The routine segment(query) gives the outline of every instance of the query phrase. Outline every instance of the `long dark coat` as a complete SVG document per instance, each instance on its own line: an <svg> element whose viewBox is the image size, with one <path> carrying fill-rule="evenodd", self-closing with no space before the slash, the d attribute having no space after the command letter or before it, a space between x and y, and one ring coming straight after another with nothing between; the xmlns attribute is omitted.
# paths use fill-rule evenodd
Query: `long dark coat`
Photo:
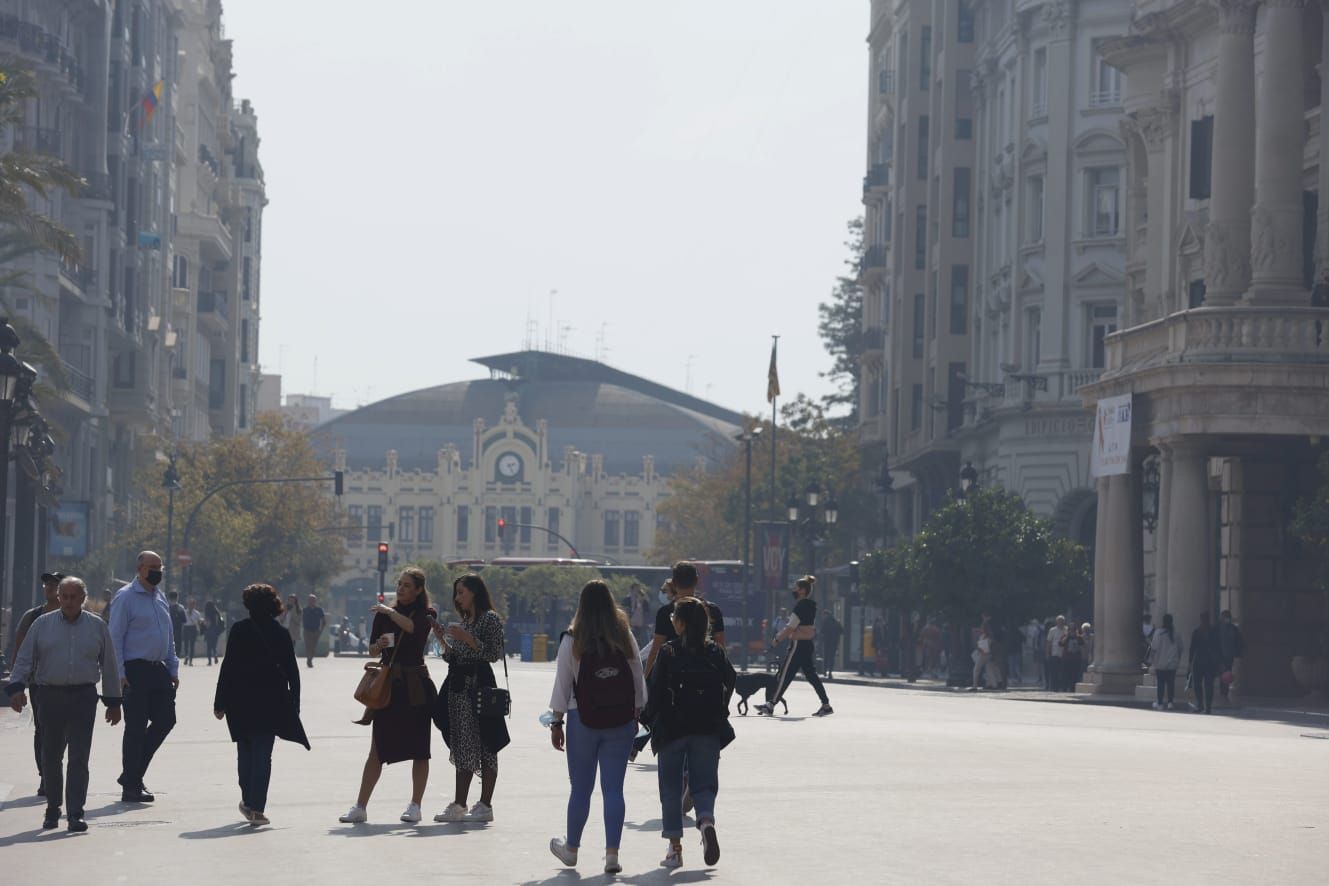
<svg viewBox="0 0 1329 886"><path fill-rule="evenodd" d="M300 716L300 674L290 634L273 618L239 620L231 626L216 688L214 708L225 712L228 728L233 742L255 735L272 735L310 748Z"/></svg>

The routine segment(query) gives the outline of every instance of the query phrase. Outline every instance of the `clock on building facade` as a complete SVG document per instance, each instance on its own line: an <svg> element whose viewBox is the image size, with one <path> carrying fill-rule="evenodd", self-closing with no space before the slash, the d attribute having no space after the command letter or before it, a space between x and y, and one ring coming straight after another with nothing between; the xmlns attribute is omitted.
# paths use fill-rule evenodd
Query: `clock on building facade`
<svg viewBox="0 0 1329 886"><path fill-rule="evenodd" d="M522 482L524 464L520 456L512 451L499 456L495 464L497 481L503 483L511 483Z"/></svg>

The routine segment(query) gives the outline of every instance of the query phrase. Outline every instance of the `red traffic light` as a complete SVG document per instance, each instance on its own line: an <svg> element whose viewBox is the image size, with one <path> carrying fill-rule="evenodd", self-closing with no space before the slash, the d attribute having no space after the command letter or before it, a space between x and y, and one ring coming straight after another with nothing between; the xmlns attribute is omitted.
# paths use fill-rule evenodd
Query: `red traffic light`
<svg viewBox="0 0 1329 886"><path fill-rule="evenodd" d="M378 546L378 552L382 554L388 553L389 549L389 544L385 542L381 542Z"/></svg>
<svg viewBox="0 0 1329 886"><path fill-rule="evenodd" d="M506 520L500 517L497 521L497 531L499 538L503 538L504 536L506 525Z"/></svg>
<svg viewBox="0 0 1329 886"><path fill-rule="evenodd" d="M385 594L380 591L377 595L377 601L381 604L385 602Z"/></svg>

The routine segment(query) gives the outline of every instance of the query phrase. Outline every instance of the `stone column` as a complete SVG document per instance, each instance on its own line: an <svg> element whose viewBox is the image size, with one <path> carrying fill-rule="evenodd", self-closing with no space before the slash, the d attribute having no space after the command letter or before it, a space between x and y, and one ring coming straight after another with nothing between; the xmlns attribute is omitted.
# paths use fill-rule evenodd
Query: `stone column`
<svg viewBox="0 0 1329 886"><path fill-rule="evenodd" d="M1302 178L1305 137L1302 33L1306 0L1265 0L1263 71L1259 84L1259 105L1255 128L1257 144L1256 205L1251 215L1251 246L1252 286L1245 299L1249 304L1309 304L1309 292L1304 288L1303 271L1302 219L1303 215ZM1219 179L1215 191L1223 185ZM1220 136L1215 132L1215 146Z"/></svg>
<svg viewBox="0 0 1329 886"><path fill-rule="evenodd" d="M1044 191L1044 292L1048 294L1042 301L1041 350L1037 367L1024 367L1025 372L1057 373L1069 367L1067 300L1064 296L1070 285L1070 241L1080 227L1073 218L1073 193L1072 164L1064 161L1071 155L1070 126L1054 125L1048 128L1047 163ZM1070 121L1076 117L1073 84L1077 83L1074 45L1077 4L1071 0L1052 0L1042 5L1042 20L1048 32L1047 57L1047 94L1049 119Z"/></svg>
<svg viewBox="0 0 1329 886"><path fill-rule="evenodd" d="M1105 476L1095 479L1097 496L1094 555L1093 561L1094 601L1093 622L1095 633L1103 631L1106 593L1099 590L1107 587L1107 555L1108 498L1109 492L1108 480ZM1091 671L1097 671L1101 662L1103 642L1095 642Z"/></svg>
<svg viewBox="0 0 1329 886"><path fill-rule="evenodd" d="M1168 254L1173 245L1171 233L1161 220L1172 217L1169 211L1170 190L1165 185L1170 154L1165 149L1175 135L1179 101L1175 91L1164 91L1159 97L1157 105L1130 115L1126 127L1137 131L1146 149L1148 186L1146 196L1147 216L1150 221L1147 232L1147 242L1143 248L1146 258L1145 285L1146 315L1153 317L1165 317L1177 308L1169 291Z"/></svg>
<svg viewBox="0 0 1329 886"><path fill-rule="evenodd" d="M1329 162L1319 162L1318 186L1317 227L1315 255L1315 289L1322 299L1329 293ZM1329 121L1325 120L1325 110L1329 108L1329 2L1322 1L1322 55L1320 63L1321 102L1320 143L1323 147L1329 134Z"/></svg>
<svg viewBox="0 0 1329 886"><path fill-rule="evenodd" d="M1204 249L1206 305L1233 305L1250 284L1251 208L1254 201L1255 109L1254 35L1257 0L1215 0L1219 10L1219 28L1209 216Z"/></svg>
<svg viewBox="0 0 1329 886"><path fill-rule="evenodd" d="M1104 482L1107 503L1104 535L1106 549L1101 560L1105 573L1103 582L1095 581L1096 602L1102 598L1100 621L1095 627L1095 669L1092 691L1111 694L1130 694L1141 681L1139 646L1142 600L1141 577L1141 527L1139 517L1139 473L1108 476Z"/></svg>
<svg viewBox="0 0 1329 886"><path fill-rule="evenodd" d="M1199 441L1174 437L1169 443L1171 454L1171 481L1165 489L1169 514L1168 533L1167 611L1172 614L1176 631L1188 646L1191 632L1198 626L1200 614L1210 608L1211 593L1208 585L1213 535L1208 520L1208 501L1207 452ZM1181 674L1189 670L1183 657Z"/></svg>
<svg viewBox="0 0 1329 886"><path fill-rule="evenodd" d="M1156 629L1162 622L1162 615L1168 611L1168 544L1170 524L1170 507L1171 499L1169 491L1172 474L1172 458L1171 449L1163 445L1155 443L1159 451L1159 474L1158 515L1154 541L1155 549L1154 568L1155 582L1154 605L1152 613L1152 622Z"/></svg>

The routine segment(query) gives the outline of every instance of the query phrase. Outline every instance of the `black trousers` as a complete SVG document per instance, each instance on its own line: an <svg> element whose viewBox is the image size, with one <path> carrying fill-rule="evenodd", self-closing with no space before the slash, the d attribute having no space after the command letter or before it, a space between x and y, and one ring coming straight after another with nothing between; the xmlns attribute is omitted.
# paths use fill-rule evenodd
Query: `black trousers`
<svg viewBox="0 0 1329 886"><path fill-rule="evenodd" d="M124 734L122 742L122 772L119 783L127 790L142 788L144 775L154 755L176 723L175 704L175 690L171 685L168 671L163 663L134 660L125 662L125 675L131 684L124 697Z"/></svg>
<svg viewBox="0 0 1329 886"><path fill-rule="evenodd" d="M88 764L98 701L97 688L91 684L73 687L45 686L41 688L42 703L38 713L42 730L43 769L48 809L59 809L63 793L67 814L72 818L83 818L89 782ZM68 748L68 776L64 771L64 757Z"/></svg>
<svg viewBox="0 0 1329 886"><path fill-rule="evenodd" d="M1172 703L1175 699L1175 687L1176 670L1155 670L1157 704L1161 706L1166 703Z"/></svg>
<svg viewBox="0 0 1329 886"><path fill-rule="evenodd" d="M767 703L773 705L779 702L796 674L801 671L823 704L829 704L828 698L815 667L815 657L814 640L800 640L793 644L780 670L777 687L773 695L768 695Z"/></svg>
<svg viewBox="0 0 1329 886"><path fill-rule="evenodd" d="M1196 671L1192 675L1192 686L1197 706L1201 710L1207 713L1212 710L1215 676L1212 672Z"/></svg>
<svg viewBox="0 0 1329 886"><path fill-rule="evenodd" d="M29 702L32 708L32 715L34 727L34 752L39 780L39 785L44 791L42 737L43 733L41 726L40 717L38 712L40 687L33 685L28 688Z"/></svg>
<svg viewBox="0 0 1329 886"><path fill-rule="evenodd" d="M186 625L183 630L183 634L181 642L182 650L176 654L184 660L186 664L192 664L195 653L195 649L198 632L197 626L190 625Z"/></svg>
<svg viewBox="0 0 1329 886"><path fill-rule="evenodd" d="M245 736L236 742L239 785L241 789L242 801L247 808L260 813L265 810L271 775L271 761L275 740L275 734Z"/></svg>

